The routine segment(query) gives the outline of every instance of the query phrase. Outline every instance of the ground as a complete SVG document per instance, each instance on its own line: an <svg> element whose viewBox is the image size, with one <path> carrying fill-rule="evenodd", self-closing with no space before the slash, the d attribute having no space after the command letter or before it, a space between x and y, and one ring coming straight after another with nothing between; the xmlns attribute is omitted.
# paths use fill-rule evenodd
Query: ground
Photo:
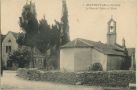
<svg viewBox="0 0 137 90"><path fill-rule="evenodd" d="M53 83L49 82L33 81L25 80L20 78L16 76L16 71L4 71L3 77L1 79L1 86L2 90L25 90L23 89L28 90L122 90L122 89L105 89L101 87L82 86L68 85ZM126 90L124 88L123 90Z"/></svg>

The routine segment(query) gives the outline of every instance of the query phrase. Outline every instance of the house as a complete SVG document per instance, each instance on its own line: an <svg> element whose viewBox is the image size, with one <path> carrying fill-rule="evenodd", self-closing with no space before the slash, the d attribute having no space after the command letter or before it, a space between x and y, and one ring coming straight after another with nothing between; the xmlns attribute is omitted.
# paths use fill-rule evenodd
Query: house
<svg viewBox="0 0 137 90"><path fill-rule="evenodd" d="M17 33L9 31L6 35L2 35L2 56L3 66L7 69L15 69L18 67L10 60L9 59L9 54L17 50L21 50L26 49L30 51L31 53L32 51L32 59L34 60L31 60L30 65L29 67L32 68L40 68L38 69L46 68L46 61L48 58L50 54L50 49L46 52L48 53L44 53L40 52L40 50L38 48L34 47L32 48L28 46L22 45L18 45L18 43L16 41L18 38L20 34L21 33Z"/></svg>
<svg viewBox="0 0 137 90"><path fill-rule="evenodd" d="M129 53L128 54L128 50L132 50L131 49L127 49L125 45L125 41L123 38L123 44L121 45L117 44L116 41L117 36L116 29L116 22L115 20L111 18L108 23L107 41L107 43L97 42L84 39L78 38L74 40L69 42L63 46L61 47L60 52L60 70L63 71L77 72L78 71L86 71L88 70L90 65L92 65L96 63L100 63L103 70L103 71L114 70L121 70L123 65L123 63L126 59ZM133 56L134 54L135 56L135 52L131 52ZM136 60L131 60L134 61Z"/></svg>
<svg viewBox="0 0 137 90"><path fill-rule="evenodd" d="M2 59L4 67L10 67L11 66L11 62L9 60L8 62L8 57L9 53L10 53L18 49L18 45L16 41L18 37L19 34L14 32L10 32L12 31L8 32L4 39L3 38L2 45Z"/></svg>
<svg viewBox="0 0 137 90"><path fill-rule="evenodd" d="M18 39L19 33L17 33L9 31L6 36L5 34L4 37L2 34L2 59L4 67L8 69L12 69L15 68L15 65L13 65L14 63L10 60L9 59L9 54L15 51L20 49L21 50L26 49L30 51L32 50L33 54L32 57L33 55L33 62L30 63L30 67L33 68L44 68L44 61L45 55L43 54L36 48L31 49L31 48L27 46L23 46L17 45L19 44L15 41Z"/></svg>

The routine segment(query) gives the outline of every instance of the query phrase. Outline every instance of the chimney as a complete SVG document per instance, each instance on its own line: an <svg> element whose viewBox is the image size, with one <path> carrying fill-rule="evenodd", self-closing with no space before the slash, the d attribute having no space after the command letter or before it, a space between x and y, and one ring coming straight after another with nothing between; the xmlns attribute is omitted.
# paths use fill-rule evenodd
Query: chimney
<svg viewBox="0 0 137 90"><path fill-rule="evenodd" d="M125 39L123 37L122 42L122 46L125 47L126 47L125 43Z"/></svg>

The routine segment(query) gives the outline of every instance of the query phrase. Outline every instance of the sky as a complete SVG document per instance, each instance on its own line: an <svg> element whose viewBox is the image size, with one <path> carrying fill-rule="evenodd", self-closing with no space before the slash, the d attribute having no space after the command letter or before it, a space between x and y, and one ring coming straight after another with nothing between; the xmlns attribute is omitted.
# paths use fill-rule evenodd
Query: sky
<svg viewBox="0 0 137 90"><path fill-rule="evenodd" d="M96 41L100 41L106 43L107 37L106 39L107 30L108 32L108 27L107 23L111 18L112 17L117 23L117 43L122 44L122 39L125 38L127 47L137 47L137 20L137 3L133 0L127 1L129 0L114 0L112 3L112 0L102 0L66 0L67 2L68 11L69 17L70 36L71 40L75 39L76 38L82 38L91 40ZM17 32L21 32L22 31L20 27L19 26L19 18L21 15L23 5L26 3L26 0L1 0L1 29L3 34L5 34L9 31ZM45 17L50 25L53 24L55 19L59 21L61 17L62 13L62 0L32 0L32 2L35 2L38 20L40 20L45 14ZM114 5L112 6L96 6L99 5L105 5L103 4L110 5ZM107 9L102 9L105 8Z"/></svg>

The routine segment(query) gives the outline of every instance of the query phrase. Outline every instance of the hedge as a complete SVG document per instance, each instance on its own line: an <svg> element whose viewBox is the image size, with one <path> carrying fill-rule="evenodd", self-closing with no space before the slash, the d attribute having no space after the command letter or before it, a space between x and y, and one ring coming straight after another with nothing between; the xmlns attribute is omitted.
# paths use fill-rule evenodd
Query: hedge
<svg viewBox="0 0 137 90"><path fill-rule="evenodd" d="M87 72L67 72L51 71L43 71L36 69L26 69L22 68L24 69L18 69L17 72L17 76L21 77L25 79L31 80L42 81L48 81L62 83L74 85L79 84L83 85L98 86L116 87L126 87L130 84L128 83L135 83L136 79L135 75L135 71L109 71L105 72L101 71Z"/></svg>

